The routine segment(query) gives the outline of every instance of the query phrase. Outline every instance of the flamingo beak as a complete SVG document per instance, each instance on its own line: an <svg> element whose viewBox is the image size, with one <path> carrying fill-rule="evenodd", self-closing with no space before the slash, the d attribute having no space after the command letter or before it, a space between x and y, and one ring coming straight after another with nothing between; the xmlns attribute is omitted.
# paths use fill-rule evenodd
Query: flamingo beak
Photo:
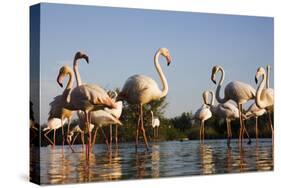
<svg viewBox="0 0 281 188"><path fill-rule="evenodd" d="M214 84L216 84L216 81L214 75L212 75L211 79Z"/></svg>
<svg viewBox="0 0 281 188"><path fill-rule="evenodd" d="M89 65L89 57L88 56L84 54L83 57L86 61Z"/></svg>
<svg viewBox="0 0 281 188"><path fill-rule="evenodd" d="M167 66L169 66L171 63L171 56L169 54L166 58L167 62Z"/></svg>
<svg viewBox="0 0 281 188"><path fill-rule="evenodd" d="M258 81L257 77L255 77L255 78L255 82L257 85Z"/></svg>
<svg viewBox="0 0 281 188"><path fill-rule="evenodd" d="M61 79L61 77L60 74L57 78L57 83L58 83L60 87L64 87L63 86Z"/></svg>

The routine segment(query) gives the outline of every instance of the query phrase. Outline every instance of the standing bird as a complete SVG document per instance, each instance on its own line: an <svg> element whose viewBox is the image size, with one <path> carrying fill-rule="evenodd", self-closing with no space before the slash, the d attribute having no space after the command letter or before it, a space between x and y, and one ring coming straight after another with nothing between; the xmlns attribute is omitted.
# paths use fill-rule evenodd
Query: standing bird
<svg viewBox="0 0 281 188"><path fill-rule="evenodd" d="M116 91L110 91L112 92L108 92L109 96L115 101L117 108L113 109L105 108L105 111L109 112L111 114L118 119L119 119L122 113L123 103L122 101L117 101L116 103L117 96L118 96ZM118 125L115 125L115 144L117 147L118 141ZM110 147L112 144L112 125L110 125Z"/></svg>
<svg viewBox="0 0 281 188"><path fill-rule="evenodd" d="M168 48L160 48L156 53L154 57L154 64L159 76L163 87L161 91L156 82L151 78L147 76L143 75L134 75L128 78L123 86L122 90L119 94L118 98L126 100L130 104L137 104L139 107L139 116L138 123L136 129L136 150L138 146L138 137L139 129L141 129L144 139L146 146L147 151L149 147L147 140L144 126L143 117L143 105L148 103L154 100L158 100L167 95L168 91L168 85L167 81L158 61L160 56L166 57L168 67L171 62L171 57Z"/></svg>
<svg viewBox="0 0 281 188"><path fill-rule="evenodd" d="M97 105L102 106L107 106L112 108L116 107L115 103L112 100L103 89L96 85L83 84L72 89L73 85L73 79L74 73L72 69L68 66L63 66L60 70L57 79L58 84L62 87L64 87L62 83L64 79L67 75L69 76L69 80L68 81L67 86L64 91L65 94L63 99L63 107L69 110L73 111L80 110L84 112L85 116L86 124L88 129L89 135L87 148L86 152L88 153L90 147L91 141L91 134L90 127L91 117L90 112L94 110Z"/></svg>
<svg viewBox="0 0 281 188"><path fill-rule="evenodd" d="M117 93L115 91L114 96L111 97L116 106L116 108L112 109L106 108L102 110L112 111L107 113L110 113L114 113L110 115L114 115L118 120L121 115L122 109L122 102L116 102ZM78 68L78 61L74 60L73 65L73 70L75 75L77 86L79 86L83 85L80 74ZM79 118L80 123L79 124L83 131L84 129L85 121L85 117L83 111L77 111L77 114ZM84 53L79 51L75 54L75 58L74 59L84 58L88 64L89 62L89 57ZM91 124L96 124L97 122L97 121L93 120L96 118L94 114L96 113L92 113L90 114L91 118ZM104 117L106 118L102 121L109 121L110 117L106 114ZM91 84L91 87L93 87L97 89L100 89L100 87L94 84ZM101 130L104 136L105 136L102 127ZM117 122L114 120L112 120L112 122ZM100 121L98 121L98 123L100 123ZM96 129L97 130L99 127L96 128ZM108 145L107 141L106 139L106 142ZM107 94L109 94L108 92Z"/></svg>
<svg viewBox="0 0 281 188"><path fill-rule="evenodd" d="M203 96L204 98L204 103L211 106L210 107L213 116L217 116L217 117L225 119L227 124L227 146L230 147L230 141L232 137L231 122L232 121L239 118L239 112L238 108L234 104L229 101L228 101L224 103L220 103L217 105L213 104L215 103L214 98L214 92L212 91L205 91ZM211 102L209 105L208 100L208 94L211 94ZM247 135L249 139L248 145L249 144L251 143L251 140L247 131L246 132ZM243 115L242 115L243 117L245 116Z"/></svg>
<svg viewBox="0 0 281 188"><path fill-rule="evenodd" d="M154 117L153 111L151 111L152 120L152 124L151 124L153 129L154 137L154 138L158 138L158 130L160 125L160 121L158 117Z"/></svg>
<svg viewBox="0 0 281 188"><path fill-rule="evenodd" d="M259 117L266 113L266 110L264 108L260 108L256 105L255 101L246 111L245 113L246 119L248 119L252 117L255 117L255 122L256 136L256 140L258 140L258 117ZM266 82L266 88L269 88L269 81L270 69L270 65L267 65L267 69Z"/></svg>
<svg viewBox="0 0 281 188"><path fill-rule="evenodd" d="M45 138L49 141L51 145L52 144L53 148L54 147L56 143L56 130L63 127L61 126L63 125L68 121L67 118L62 119L62 120L59 118L52 118L50 119L49 119L47 123L47 128L46 126L43 130ZM48 135L52 130L53 132L53 142L48 136ZM46 131L48 132L45 132Z"/></svg>
<svg viewBox="0 0 281 188"><path fill-rule="evenodd" d="M66 94L61 94L63 95L56 96L52 102L50 104L51 107L49 113L48 121L52 121L50 124L52 124L53 121L53 118L57 118L61 119L61 124L63 140L63 145L64 143L64 137L63 120L66 119L67 119L68 123L67 132L68 135L69 129L69 128L72 116L73 116L73 112L72 111L65 108L63 108L64 101L64 96L62 96ZM76 54L74 58L74 65L76 65L79 59L85 59L88 64L88 60L89 61L87 56L81 53L76 53ZM76 73L75 74L76 76Z"/></svg>
<svg viewBox="0 0 281 188"><path fill-rule="evenodd" d="M88 129L84 129L86 128L80 124L79 124L75 126L69 131L69 132L67 136L67 140L68 144L72 145L74 144L76 139L79 134L80 134L82 143L82 147L84 148L84 142L85 144L84 136L87 132L84 131ZM92 124L90 124L90 130L91 132L94 128L94 125ZM72 141L72 139L73 135L74 137ZM76 132L76 136L75 134Z"/></svg>
<svg viewBox="0 0 281 188"><path fill-rule="evenodd" d="M258 87L255 100L257 107L266 109L266 110L268 113L269 120L272 133L272 140L274 140L274 131L271 118L271 111L273 111L274 105L274 90L271 88L265 88L266 82L266 73L264 69L265 68L259 67L257 70L255 77L255 80L258 85L258 81L259 77L262 77L262 79Z"/></svg>
<svg viewBox="0 0 281 188"><path fill-rule="evenodd" d="M222 84L224 80L225 73L222 67L218 65L217 65L213 67L212 72L211 79L215 85L216 83L215 76L220 70L221 74L221 77L218 85L216 91L216 98L219 103L224 103L228 101L228 100L232 100L235 101L238 107L239 112L240 126L239 140L242 146L243 133L244 131L244 123L242 117L242 105L248 101L254 99L255 99L255 94L256 92L254 88L248 84L238 81L233 81L229 83L225 86L224 93L224 98L220 98L220 91Z"/></svg>
<svg viewBox="0 0 281 188"><path fill-rule="evenodd" d="M205 121L211 118L212 117L212 113L210 109L210 106L205 104L208 103L205 101L207 97L205 96L209 94L207 92L203 92L202 97L203 95L203 102L204 102L202 106L196 111L192 118L192 119L196 119L200 121L200 144L202 141L204 142L205 131L204 126Z"/></svg>

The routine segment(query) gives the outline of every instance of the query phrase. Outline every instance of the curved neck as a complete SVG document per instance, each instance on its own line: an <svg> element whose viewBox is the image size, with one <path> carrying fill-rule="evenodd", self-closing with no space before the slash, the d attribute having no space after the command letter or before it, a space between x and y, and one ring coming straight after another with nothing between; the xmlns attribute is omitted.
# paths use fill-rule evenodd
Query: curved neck
<svg viewBox="0 0 281 188"><path fill-rule="evenodd" d="M263 72L262 76L262 80L259 85L256 92L256 96L255 101L258 107L260 108L264 108L263 102L261 98L261 94L263 89L265 88L266 82L265 78L265 74Z"/></svg>
<svg viewBox="0 0 281 188"><path fill-rule="evenodd" d="M63 97L64 107L68 109L68 110L72 110L74 107L69 103L68 99L72 89L74 80L73 79L73 72L68 72L69 78L67 85L64 91L63 92Z"/></svg>
<svg viewBox="0 0 281 188"><path fill-rule="evenodd" d="M167 95L168 91L168 84L165 76L162 70L160 65L159 64L159 60L160 52L158 51L155 55L154 60L154 64L156 69L158 73L163 87L162 88L161 96L159 97L163 97Z"/></svg>
<svg viewBox="0 0 281 188"><path fill-rule="evenodd" d="M82 83L79 71L78 70L78 59L74 59L73 64L73 68L76 80L77 83L77 87L78 86L82 85Z"/></svg>
<svg viewBox="0 0 281 188"><path fill-rule="evenodd" d="M224 80L224 74L225 74L223 69L222 69L220 66L219 71L221 71L221 77L218 85L216 89L216 98L219 103L223 103L227 102L227 99L225 97L223 98L220 97L220 91L222 84Z"/></svg>
<svg viewBox="0 0 281 188"><path fill-rule="evenodd" d="M211 97L211 106L214 106L214 92L212 91L210 91Z"/></svg>
<svg viewBox="0 0 281 188"><path fill-rule="evenodd" d="M267 65L267 69L266 82L266 88L269 88L269 81L270 73L270 69Z"/></svg>

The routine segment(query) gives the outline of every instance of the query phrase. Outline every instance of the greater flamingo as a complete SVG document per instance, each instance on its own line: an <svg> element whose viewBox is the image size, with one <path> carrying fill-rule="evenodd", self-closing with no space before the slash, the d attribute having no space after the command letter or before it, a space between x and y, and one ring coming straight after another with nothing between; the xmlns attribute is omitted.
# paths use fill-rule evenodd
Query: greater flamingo
<svg viewBox="0 0 281 188"><path fill-rule="evenodd" d="M103 89L96 85L83 84L72 89L73 85L73 79L74 73L72 69L68 66L63 66L60 70L57 79L58 84L62 87L64 87L62 83L64 79L68 74L69 78L69 79L66 87L64 93L65 93L63 106L65 108L72 111L80 110L84 112L85 114L86 124L88 128L89 136L89 138L86 152L88 153L89 146L91 145L91 138L90 125L91 119L90 112L94 110L96 105L106 106L111 107L116 107L115 103L112 100Z"/></svg>
<svg viewBox="0 0 281 188"><path fill-rule="evenodd" d="M160 90L156 82L151 78L147 76L143 75L134 75L128 78L123 86L122 90L119 94L119 98L126 100L130 104L137 104L139 107L139 116L138 123L136 129L136 151L138 146L138 137L139 129L140 127L143 135L147 151L149 147L147 140L143 120L143 105L148 103L154 100L158 100L163 97L167 95L168 91L168 84L164 74L158 61L160 56L166 57L167 63L168 66L171 62L171 57L168 48L160 48L156 53L154 57L154 64L156 69L158 73L163 86L162 90Z"/></svg>
<svg viewBox="0 0 281 188"><path fill-rule="evenodd" d="M259 117L265 114L266 113L266 109L260 108L257 106L255 102L246 110L245 115L247 120L248 119L252 117L255 117L255 122L256 136L256 140L258 140L258 117ZM266 82L266 88L269 88L269 81L270 69L271 69L270 65L267 65L267 69Z"/></svg>
<svg viewBox="0 0 281 188"><path fill-rule="evenodd" d="M212 113L210 109L210 106L205 104L206 102L206 98L207 92L203 92L202 97L203 95L203 104L195 113L192 118L192 119L196 119L200 121L200 144L202 141L204 142L205 131L204 126L205 121L211 118L212 117Z"/></svg>
<svg viewBox="0 0 281 188"><path fill-rule="evenodd" d="M158 138L158 130L160 125L160 121L158 117L154 117L154 114L152 110L151 112L151 117L152 115L151 119L152 118L151 126L152 124L154 138Z"/></svg>
<svg viewBox="0 0 281 188"><path fill-rule="evenodd" d="M73 112L72 111L65 108L63 108L64 101L64 96L62 96L66 94L61 94L63 95L56 96L52 102L50 104L51 108L50 108L48 121L54 118L58 118L61 119L62 134L63 140L63 145L64 143L64 137L63 120L66 119L67 119L68 123L67 132L68 135L69 129L69 128L72 116L73 116ZM79 52L75 54L73 62L74 66L77 65L77 61L80 59L85 59L88 64L88 60L89 62L88 56ZM75 74L76 76L76 71ZM67 90L66 92L68 92Z"/></svg>
<svg viewBox="0 0 281 188"><path fill-rule="evenodd" d="M210 107L213 116L217 116L217 117L225 119L227 124L227 146L230 147L230 141L232 137L231 122L232 121L239 118L239 111L237 107L232 102L228 101L224 103L220 103L216 105L215 106L214 93L213 91L205 91L203 96L204 98L204 103L211 106ZM209 105L208 100L208 94L211 94L211 102ZM251 140L248 133L246 129L245 130L247 135L249 139L249 145L251 142ZM244 117L243 113L242 116Z"/></svg>
<svg viewBox="0 0 281 188"><path fill-rule="evenodd" d="M72 128L71 129L68 134L67 139L68 144L73 145L78 135L80 134L82 143L82 147L84 148L84 143L85 143L84 139L84 135L88 132L84 132L88 130L83 125L79 123L79 124L75 126ZM94 125L92 124L90 124L90 130L91 132L94 128ZM74 137L72 141L72 139L73 135ZM75 134L76 132L76 136Z"/></svg>
<svg viewBox="0 0 281 188"><path fill-rule="evenodd" d="M272 124L271 115L271 111L273 111L274 105L274 90L271 88L265 88L266 82L266 73L264 69L265 68L259 67L257 70L255 77L255 80L258 85L258 81L259 77L262 77L262 79L260 83L256 92L256 95L255 102L257 106L257 107L266 109L268 113L268 117L270 122L270 125L272 133L272 139L274 142L274 129Z"/></svg>
<svg viewBox="0 0 281 188"><path fill-rule="evenodd" d="M122 113L123 104L122 101L119 101L115 102L116 103L117 107L118 108L114 109L105 108L105 110L113 115L118 119L119 119ZM116 101L116 100L118 95L116 91L111 91L107 93L110 95L109 96L115 101ZM119 126L115 125L115 143L116 147L118 143L118 127ZM110 125L110 147L112 144L112 125Z"/></svg>
<svg viewBox="0 0 281 188"><path fill-rule="evenodd" d="M47 128L46 126L43 130L45 138L49 141L52 145L54 148L56 141L56 130L63 127L62 125L63 125L68 121L67 118L62 119L62 120L59 118L53 118L49 119L47 123ZM51 140L48 136L48 135L52 130L53 132L53 139L54 141ZM46 131L48 132L45 132Z"/></svg>
<svg viewBox="0 0 281 188"><path fill-rule="evenodd" d="M216 83L215 76L220 70L221 74L221 77L216 90L216 98L219 103L224 103L228 101L228 100L232 100L235 101L238 107L239 112L240 126L239 140L242 146L243 133L245 129L244 128L244 123L242 117L242 105L248 101L254 99L255 99L255 94L256 92L254 88L248 84L238 81L233 81L229 83L225 86L224 93L224 98L220 98L220 91L222 84L224 80L225 73L222 67L218 65L217 65L212 68L212 72L211 79L215 85Z"/></svg>
<svg viewBox="0 0 281 188"><path fill-rule="evenodd" d="M103 109L106 110L108 114L109 113L114 116L115 116L118 120L121 115L122 109L122 103L121 101L116 102L117 93L115 92L114 91L111 97L115 103L116 104L116 108L111 109L107 108ZM73 64L73 68L77 84L77 86L81 86L82 84L82 82L80 74L78 68L78 61L74 61ZM89 58L85 53L78 51L75 55L75 59L80 58L84 58L88 64L89 61ZM82 111L78 111L77 114L79 118L81 127L85 127L83 126L85 123L85 119ZM94 124L98 122L94 120L96 118L94 113L92 113L90 114L91 118L91 124L92 122ZM94 84L91 84L91 87L93 87L97 89L100 89L100 87ZM109 121L110 117L108 116L104 116L108 119L104 119L105 123L107 121ZM101 130L104 136L105 136L102 127ZM112 122L115 122L113 119ZM111 134L111 138L112 140L112 136ZM106 139L106 142L108 145L107 141ZM96 131L98 128L97 126ZM107 93L108 95L110 94L108 93ZM117 125L116 128L117 130ZM116 140L117 142L117 137ZM98 116L97 118L99 118ZM99 122L100 124L100 121ZM117 135L117 132L116 133Z"/></svg>

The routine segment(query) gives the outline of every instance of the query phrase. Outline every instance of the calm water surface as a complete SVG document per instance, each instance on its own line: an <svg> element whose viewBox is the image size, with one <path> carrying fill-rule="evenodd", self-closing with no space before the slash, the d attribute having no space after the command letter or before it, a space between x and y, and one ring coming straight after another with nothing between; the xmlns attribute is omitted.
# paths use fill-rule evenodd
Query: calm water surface
<svg viewBox="0 0 281 188"><path fill-rule="evenodd" d="M254 139L251 145L244 144L243 149L239 149L234 139L230 150L226 145L226 140L205 140L205 143L200 145L198 141L186 141L182 142L176 141L150 143L151 145L151 150L146 152L142 146L136 154L135 150L134 143L120 143L117 150L113 144L112 152L108 152L105 144L97 144L94 149L89 161L87 161L80 145L74 146L77 153L73 153L66 145L62 150L62 146L56 146L53 150L50 146L40 148L40 158L41 171L40 176L42 184L57 184L102 181L107 181L127 179L157 178L162 177L183 176L208 174L231 173L255 171L266 171L273 170L273 157L271 139L260 139L257 145ZM31 160L32 164L31 171L35 172L39 170L39 164Z"/></svg>

